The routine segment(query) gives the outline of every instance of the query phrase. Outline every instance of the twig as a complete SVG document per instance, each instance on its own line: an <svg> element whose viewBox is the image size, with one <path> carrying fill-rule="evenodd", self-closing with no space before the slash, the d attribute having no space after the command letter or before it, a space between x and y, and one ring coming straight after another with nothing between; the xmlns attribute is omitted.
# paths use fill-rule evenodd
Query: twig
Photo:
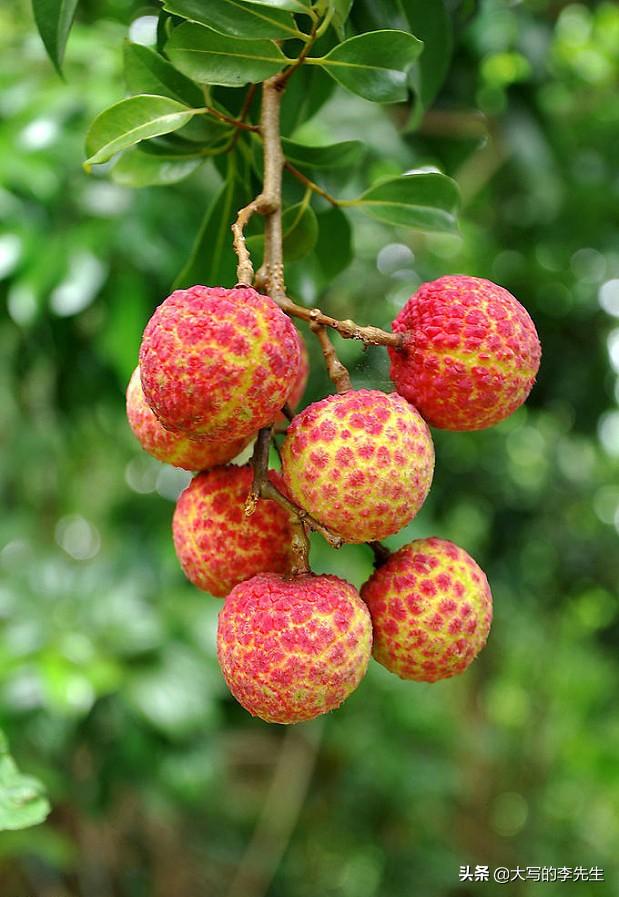
<svg viewBox="0 0 619 897"><path fill-rule="evenodd" d="M344 543L343 538L332 532L303 509L297 506L278 490L268 477L268 456L272 433L272 427L267 427L260 430L255 445L252 460L254 471L254 479L245 507L245 513L249 516L254 512L259 498L274 500L289 512L293 527L293 553L295 557L295 568L292 573L307 572L309 568L307 561L309 546L307 529L320 533L333 548L340 548Z"/></svg>
<svg viewBox="0 0 619 897"><path fill-rule="evenodd" d="M264 258L260 275L272 298L277 301L279 297L285 296L283 246L281 209L282 173L284 161L280 132L280 112L282 96L286 81L280 81L279 75L264 81L261 118L261 133L264 145L264 167L263 196L269 200L270 209L266 212Z"/></svg>
<svg viewBox="0 0 619 897"><path fill-rule="evenodd" d="M230 125L238 129L254 132L258 132L260 127L244 122L242 118L235 119L220 112L212 107L204 107L204 112L222 122Z"/></svg>
<svg viewBox="0 0 619 897"><path fill-rule="evenodd" d="M318 308L309 309L298 305L287 296L275 298L282 310L292 317L298 318L312 324L320 325L334 329L344 338L360 340L367 345L374 345L389 346L399 349L403 348L405 344L405 337L401 334L388 332L373 326L362 326L350 319L338 320L325 314Z"/></svg>
<svg viewBox="0 0 619 897"><path fill-rule="evenodd" d="M317 323L311 323L310 328L316 335L321 346L328 373L338 393L343 393L353 388L348 370L339 359L325 326Z"/></svg>
<svg viewBox="0 0 619 897"><path fill-rule="evenodd" d="M308 187L314 192L322 197L332 205L335 206L339 206L340 202L330 194L296 168L293 164L286 160L284 164L285 167L295 178Z"/></svg>

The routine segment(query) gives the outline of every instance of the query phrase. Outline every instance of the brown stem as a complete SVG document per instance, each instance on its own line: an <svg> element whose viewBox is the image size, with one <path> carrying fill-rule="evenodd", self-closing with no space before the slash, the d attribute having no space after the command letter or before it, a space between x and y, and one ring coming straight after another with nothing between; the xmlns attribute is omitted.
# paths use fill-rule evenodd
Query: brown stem
<svg viewBox="0 0 619 897"><path fill-rule="evenodd" d="M373 541L367 543L374 553L374 565L377 569L388 560L391 555L391 551L379 541Z"/></svg>
<svg viewBox="0 0 619 897"><path fill-rule="evenodd" d="M309 323L329 327L337 331L343 338L363 341L367 345L377 345L388 346L399 349L404 347L405 339L403 334L391 333L373 326L362 326L351 320L338 320L325 314L318 308L309 309L298 305L287 296L275 298L279 305L288 315L305 321Z"/></svg>
<svg viewBox="0 0 619 897"><path fill-rule="evenodd" d="M277 301L278 297L285 296L283 246L281 210L282 172L284 161L280 132L280 112L282 96L286 81L276 76L264 82L261 117L261 133L264 145L264 176L262 196L268 200L269 208L266 212L264 260L261 275L270 296Z"/></svg>
<svg viewBox="0 0 619 897"><path fill-rule="evenodd" d="M226 115L211 107L204 107L205 113L210 115L220 121L230 125L238 129L254 132L258 132L259 128L257 125L247 124L242 118L236 119Z"/></svg>
<svg viewBox="0 0 619 897"><path fill-rule="evenodd" d="M293 164L286 160L284 164L286 169L298 180L309 188L318 195L322 197L332 205L335 206L339 206L339 201L296 168Z"/></svg>
<svg viewBox="0 0 619 897"><path fill-rule="evenodd" d="M292 574L309 572L308 560L309 544L307 536L307 529L319 532L332 547L340 548L345 541L284 496L268 477L268 456L272 433L272 427L267 427L260 430L255 445L252 460L254 471L254 480L246 502L245 513L249 516L254 513L259 498L274 500L289 513L293 531L293 543L292 548L294 560Z"/></svg>
<svg viewBox="0 0 619 897"><path fill-rule="evenodd" d="M320 343L329 376L333 383L338 393L343 393L352 389L352 385L349 373L347 369L340 360L331 341L326 326L314 323L310 323L310 328L316 335Z"/></svg>

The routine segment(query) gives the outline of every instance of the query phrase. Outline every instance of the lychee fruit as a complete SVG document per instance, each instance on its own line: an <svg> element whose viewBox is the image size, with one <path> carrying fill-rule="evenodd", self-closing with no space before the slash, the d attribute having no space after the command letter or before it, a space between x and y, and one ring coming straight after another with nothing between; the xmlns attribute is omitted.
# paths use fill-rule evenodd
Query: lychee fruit
<svg viewBox="0 0 619 897"><path fill-rule="evenodd" d="M406 303L393 323L394 332L406 335L402 349L390 348L391 376L399 393L415 405L430 425L450 430L476 430L493 426L513 413L527 398L539 369L541 350L536 329L526 309L505 289L487 280L461 275L443 277L422 285Z"/></svg>
<svg viewBox="0 0 619 897"><path fill-rule="evenodd" d="M370 615L354 586L335 576L307 574L287 578L273 574L262 574L237 585L228 596L218 618L217 655L226 683L237 700L250 713L268 722L289 724L308 720L338 707L359 684L366 671L371 652L372 636Z"/></svg>
<svg viewBox="0 0 619 897"><path fill-rule="evenodd" d="M299 342L293 324L272 300L248 287L230 289L195 286L189 289L175 291L157 308L146 327L140 350L141 379L146 400L164 427L213 440L245 438L273 422L286 401L300 364Z"/></svg>
<svg viewBox="0 0 619 897"><path fill-rule="evenodd" d="M253 471L249 464L241 467L230 465L211 469L196 476L179 497L173 517L173 537L175 550L185 575L194 585L216 597L225 597L235 585L262 572L287 573L291 569L292 555L292 533L289 514L276 501L260 499L253 514L247 517L244 508L252 482ZM278 487L282 480L275 471L269 471L272 484Z"/></svg>
<svg viewBox="0 0 619 897"><path fill-rule="evenodd" d="M485 645L492 620L492 596L485 574L467 552L449 541L433 537L415 540L390 556L362 587L361 594L368 606L373 621L375 659L389 670L404 679L432 682L462 673L472 662Z"/></svg>
<svg viewBox="0 0 619 897"><path fill-rule="evenodd" d="M401 395L363 389L330 396L307 407L292 420L282 447L282 472L287 493L293 501L346 541L359 543L383 538L398 531L414 517L425 500L431 484L434 465L434 448L427 425L415 409Z"/></svg>
<svg viewBox="0 0 619 897"><path fill-rule="evenodd" d="M250 437L231 441L212 442L199 438L191 438L186 435L169 431L162 426L145 400L140 379L139 368L135 368L127 388L126 401L127 417L132 430L144 450L160 461L189 471L201 471L217 465L224 464L236 457L250 442Z"/></svg>

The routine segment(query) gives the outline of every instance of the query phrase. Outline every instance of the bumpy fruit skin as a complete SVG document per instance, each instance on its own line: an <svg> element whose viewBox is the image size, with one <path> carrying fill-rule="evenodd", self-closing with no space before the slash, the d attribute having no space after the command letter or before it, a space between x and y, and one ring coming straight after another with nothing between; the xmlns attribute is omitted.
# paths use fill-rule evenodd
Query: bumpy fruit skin
<svg viewBox="0 0 619 897"><path fill-rule="evenodd" d="M404 350L389 349L392 379L399 393L411 402L432 426L452 430L476 430L493 426L513 413L527 398L539 369L541 350L535 326L525 308L506 290L484 279L460 275L443 277L423 285L407 302L393 323L393 331L407 335Z"/></svg>
<svg viewBox="0 0 619 897"><path fill-rule="evenodd" d="M262 572L286 573L290 570L292 533L287 512L272 500L260 500L254 513L249 517L244 514L244 507L253 478L253 472L249 465L241 467L230 465L214 468L195 477L179 497L173 518L173 537L176 553L186 576L194 585L216 597L225 597L235 585ZM269 475L275 486L281 483L278 473L271 471Z"/></svg>
<svg viewBox="0 0 619 897"><path fill-rule="evenodd" d="M425 500L431 484L434 465L434 449L428 427L416 410L397 393L388 394L370 390L358 390L330 396L307 407L292 420L282 447L282 471L287 493L293 501L349 542L364 542L383 538L398 531L414 517Z"/></svg>
<svg viewBox="0 0 619 897"><path fill-rule="evenodd" d="M451 542L434 537L413 541L393 554L362 587L361 594L369 607L374 629L374 658L389 670L404 679L431 682L451 677L464 671L485 645L492 620L492 597L486 576L469 554Z"/></svg>
<svg viewBox="0 0 619 897"><path fill-rule="evenodd" d="M251 439L246 438L234 440L230 442L213 442L198 438L194 439L182 434L173 433L163 427L146 402L141 385L139 368L136 368L131 377L126 393L126 406L128 421L133 432L144 450L160 461L190 471L201 471L217 465L224 464L236 457L247 445Z"/></svg>
<svg viewBox="0 0 619 897"><path fill-rule="evenodd" d="M248 287L230 289L195 286L187 290L175 291L157 308L146 327L140 350L141 379L146 400L165 428L213 440L245 438L272 422L286 401L291 383L297 376L300 360L299 342L293 324L271 299Z"/></svg>
<svg viewBox="0 0 619 897"><path fill-rule="evenodd" d="M308 720L338 707L358 685L365 674L370 657L372 640L371 622L367 608L352 585L334 576L309 574L288 578L264 573L235 587L227 598L219 617L217 641L218 659L227 684L234 696L249 713L266 721L287 724Z"/></svg>

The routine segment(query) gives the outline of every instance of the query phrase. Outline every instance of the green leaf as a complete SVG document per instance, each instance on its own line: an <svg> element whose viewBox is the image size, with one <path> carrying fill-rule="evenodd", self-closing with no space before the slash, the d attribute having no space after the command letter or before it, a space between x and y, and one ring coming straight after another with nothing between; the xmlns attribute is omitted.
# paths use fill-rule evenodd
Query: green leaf
<svg viewBox="0 0 619 897"><path fill-rule="evenodd" d="M411 28L424 43L424 51L410 73L410 81L416 94L417 99L410 125L413 127L420 123L423 113L433 101L447 74L451 58L453 39L451 20L446 10L443 0L437 0L429 4L424 0L400 0L405 12Z"/></svg>
<svg viewBox="0 0 619 897"><path fill-rule="evenodd" d="M206 3L202 0L165 0L164 7L167 11L186 19L206 26L224 35L244 39L287 39L300 36L290 13L285 11L256 7L241 0L210 0Z"/></svg>
<svg viewBox="0 0 619 897"><path fill-rule="evenodd" d="M310 205L305 203L298 203L285 209L282 215L283 243L284 258L286 262L291 262L302 258L309 254L316 244L318 237L318 224L316 215ZM256 268L262 263L264 244L264 238L263 233L247 237L247 245L255 259Z"/></svg>
<svg viewBox="0 0 619 897"><path fill-rule="evenodd" d="M332 22L340 39L343 40L345 36L345 25L351 10L353 0L329 0L328 6L333 10L333 17Z"/></svg>
<svg viewBox="0 0 619 897"><path fill-rule="evenodd" d="M307 13L308 9L311 5L312 0L246 0L253 5L265 6L274 9L278 9L287 10L298 13Z"/></svg>
<svg viewBox="0 0 619 897"><path fill-rule="evenodd" d="M357 206L372 218L389 224L433 232L458 233L456 214L459 203L459 193L455 181L435 170L419 170L410 172L400 177L384 181L372 187L350 205Z"/></svg>
<svg viewBox="0 0 619 897"><path fill-rule="evenodd" d="M145 94L166 96L190 107L200 107L204 105L204 96L195 83L176 69L157 52L145 46L126 41L124 45L124 70L125 80L129 91L134 94Z"/></svg>
<svg viewBox="0 0 619 897"><path fill-rule="evenodd" d="M383 30L355 36L334 47L327 55L316 61L339 83L352 92L373 102L389 103L407 100L407 71L421 53L423 43L405 31Z"/></svg>
<svg viewBox="0 0 619 897"><path fill-rule="evenodd" d="M204 161L203 157L193 158L169 158L144 152L138 148L132 148L122 155L112 171L112 179L121 185L136 188L148 186L160 186L172 184L182 180L194 172Z"/></svg>
<svg viewBox="0 0 619 897"><path fill-rule="evenodd" d="M323 169L330 169L345 168L355 165L365 151L365 145L362 141L353 140L322 146L308 146L285 138L282 142L285 156L292 164L300 168Z"/></svg>
<svg viewBox="0 0 619 897"><path fill-rule="evenodd" d="M20 773L13 759L9 753L5 737L0 730L0 830L18 830L39 824L44 821L51 810L42 784L34 778Z"/></svg>
<svg viewBox="0 0 619 897"><path fill-rule="evenodd" d="M66 44L74 18L78 0L32 0L32 4L35 21L46 50L57 71L61 74L62 66Z"/></svg>
<svg viewBox="0 0 619 897"><path fill-rule="evenodd" d="M166 97L146 95L138 95L121 101L105 110L94 120L89 129L86 138L87 165L105 162L117 153L143 140L177 130L189 122L197 110L191 110L179 103Z"/></svg>
<svg viewBox="0 0 619 897"><path fill-rule="evenodd" d="M319 237L314 252L318 267L326 283L330 282L349 265L352 260L352 236L351 227L347 217L339 207L332 207L318 214Z"/></svg>
<svg viewBox="0 0 619 897"><path fill-rule="evenodd" d="M233 286L236 281L236 268L237 260L233 250L232 241L231 226L236 217L237 211L245 205L249 198L243 181L236 170L234 157L230 155L228 159L227 174L224 183L205 215L202 224L187 262L175 281L173 289L181 289L200 283L212 285Z"/></svg>
<svg viewBox="0 0 619 897"><path fill-rule="evenodd" d="M252 41L226 37L210 29L194 23L184 23L174 31L166 47L169 57L178 68L194 80L205 83L236 87L263 81L280 71L289 62L277 45L270 41Z"/></svg>

